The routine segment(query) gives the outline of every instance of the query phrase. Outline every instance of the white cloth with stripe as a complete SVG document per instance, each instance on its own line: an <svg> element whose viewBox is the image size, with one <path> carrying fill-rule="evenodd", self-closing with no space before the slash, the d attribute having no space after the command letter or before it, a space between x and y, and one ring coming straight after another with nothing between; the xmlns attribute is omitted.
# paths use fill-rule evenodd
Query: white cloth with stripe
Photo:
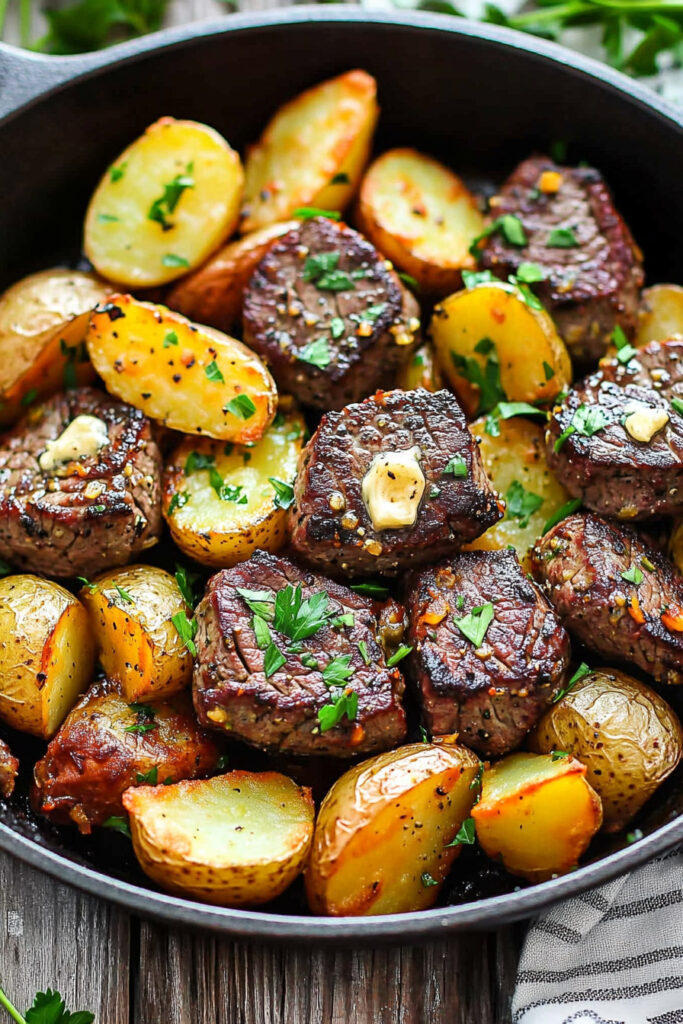
<svg viewBox="0 0 683 1024"><path fill-rule="evenodd" d="M683 851L674 851L612 882L553 907L530 926L520 960L512 1010L512 1024L683 1024Z"/></svg>

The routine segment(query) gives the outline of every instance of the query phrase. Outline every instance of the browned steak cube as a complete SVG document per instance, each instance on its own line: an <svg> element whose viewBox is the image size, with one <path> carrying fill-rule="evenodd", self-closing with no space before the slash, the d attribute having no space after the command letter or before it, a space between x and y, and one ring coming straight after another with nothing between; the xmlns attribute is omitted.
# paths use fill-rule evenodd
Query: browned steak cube
<svg viewBox="0 0 683 1024"><path fill-rule="evenodd" d="M683 507L683 339L673 339L665 343L653 342L639 350L621 348L623 363L616 359L603 362L599 370L573 387L562 403L554 409L546 436L549 464L571 495L581 498L590 509L611 516L632 520L680 512Z"/></svg>
<svg viewBox="0 0 683 1024"><path fill-rule="evenodd" d="M290 514L293 547L303 559L341 576L379 573L394 575L402 568L435 560L480 535L503 515L483 468L478 448L455 397L445 390L434 393L420 390L379 392L366 400L325 416L301 455L293 505Z"/></svg>
<svg viewBox="0 0 683 1024"><path fill-rule="evenodd" d="M546 274L546 282L536 287L539 296L551 312L575 362L581 365L595 363L605 352L609 338L618 323L629 335L635 326L639 291L644 279L641 254L627 226L615 208L611 194L600 173L593 168L559 166L547 157L537 156L526 160L517 167L492 202L492 217L511 215L521 220L527 244L516 245L501 229L491 235L482 256L482 265L503 278L516 273L521 263L529 261L538 264Z"/></svg>
<svg viewBox="0 0 683 1024"><path fill-rule="evenodd" d="M391 380L396 370L407 361L419 338L418 306L386 261L362 235L344 225L323 217L307 220L272 245L250 280L244 296L244 341L266 359L280 388L295 395L302 403L325 410L336 409L363 398Z"/></svg>
<svg viewBox="0 0 683 1024"><path fill-rule="evenodd" d="M607 658L632 663L662 682L683 683L683 580L666 557L646 544L635 530L609 522L593 514L576 514L565 519L539 541L532 553L533 571L566 627L588 647Z"/></svg>
<svg viewBox="0 0 683 1024"><path fill-rule="evenodd" d="M94 574L110 566L122 565L158 541L161 528L160 497L161 460L149 420L138 410L93 388L82 388L57 395L32 407L26 417L0 438L0 555L18 568L60 577Z"/></svg>
<svg viewBox="0 0 683 1024"><path fill-rule="evenodd" d="M213 576L197 609L197 655L193 680L195 705L200 721L256 747L296 755L321 754L345 757L387 749L398 745L406 735L406 719L400 700L405 685L400 670L388 666L380 639L380 626L371 601L332 581L301 570L288 560L258 550L248 561Z"/></svg>
<svg viewBox="0 0 683 1024"><path fill-rule="evenodd" d="M525 576L513 551L464 552L438 566L425 569L409 580L408 614L409 618L408 644L413 647L408 666L418 687L425 722L433 734L459 733L461 741L485 757L499 756L519 746L526 732L535 725L562 682L570 657L569 637L538 587Z"/></svg>

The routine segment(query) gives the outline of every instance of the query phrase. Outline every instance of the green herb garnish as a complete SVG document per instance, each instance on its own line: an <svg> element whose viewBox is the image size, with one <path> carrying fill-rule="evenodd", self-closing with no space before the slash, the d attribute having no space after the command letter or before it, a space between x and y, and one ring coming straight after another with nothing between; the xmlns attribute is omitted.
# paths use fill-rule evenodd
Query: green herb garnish
<svg viewBox="0 0 683 1024"><path fill-rule="evenodd" d="M527 527L531 516L540 509L544 502L542 497L528 490L517 480L514 480L505 496L506 506L506 516L509 520L513 518L519 520L519 527L523 529Z"/></svg>
<svg viewBox="0 0 683 1024"><path fill-rule="evenodd" d="M245 420L251 418L254 414L256 410L255 404L249 396L245 394L239 394L229 401L224 408L224 412L229 413L240 419Z"/></svg>
<svg viewBox="0 0 683 1024"><path fill-rule="evenodd" d="M477 648L481 647L490 624L494 617L494 607L490 601L483 605L474 607L471 612L460 618L454 617L453 621L461 633Z"/></svg>

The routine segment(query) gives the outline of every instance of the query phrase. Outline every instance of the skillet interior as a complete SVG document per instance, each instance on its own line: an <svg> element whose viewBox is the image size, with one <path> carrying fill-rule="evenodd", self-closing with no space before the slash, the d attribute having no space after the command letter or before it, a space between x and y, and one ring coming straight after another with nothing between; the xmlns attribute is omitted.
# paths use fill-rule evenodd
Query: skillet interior
<svg viewBox="0 0 683 1024"><path fill-rule="evenodd" d="M110 61L101 71L64 87L0 124L0 286L61 259L77 259L84 206L103 168L150 122L163 114L200 119L218 128L238 149L253 140L278 103L316 81L357 65L378 78L382 110L378 148L407 143L437 155L480 189L501 180L518 159L558 139L568 141L570 161L588 160L602 169L646 257L647 280L683 280L683 191L679 186L683 127L638 97L618 91L612 71L593 79L579 69L587 62L553 46L489 27L460 25L456 19L370 15L355 10L301 9L262 16L234 16L216 32L175 31L158 37L176 42L160 51L155 40L145 40L97 57L97 62ZM131 888L145 883L125 842L112 834L86 841L27 816L21 804L0 809L0 846L76 884L166 919L247 935L366 940L429 937L457 927L484 926L524 915L558 897L587 887L683 839L683 819L673 823L678 807L673 781L658 797L641 824L646 840L562 879L515 893L514 882L474 857L450 895L457 905L417 915L363 920L330 921L290 916L303 910L296 891L270 914L217 910ZM134 54L133 60L116 61L121 52ZM19 840L2 823L31 840ZM113 875L109 882L90 869ZM27 753L32 741L22 738Z"/></svg>

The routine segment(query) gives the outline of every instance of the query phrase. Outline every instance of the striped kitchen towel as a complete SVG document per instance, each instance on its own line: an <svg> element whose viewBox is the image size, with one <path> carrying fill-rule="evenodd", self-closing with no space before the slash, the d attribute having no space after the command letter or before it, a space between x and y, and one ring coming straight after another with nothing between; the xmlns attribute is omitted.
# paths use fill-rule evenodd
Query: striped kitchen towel
<svg viewBox="0 0 683 1024"><path fill-rule="evenodd" d="M531 925L522 951L512 1009L512 1024L683 1024L683 851L674 851L608 884L557 905Z"/></svg>

